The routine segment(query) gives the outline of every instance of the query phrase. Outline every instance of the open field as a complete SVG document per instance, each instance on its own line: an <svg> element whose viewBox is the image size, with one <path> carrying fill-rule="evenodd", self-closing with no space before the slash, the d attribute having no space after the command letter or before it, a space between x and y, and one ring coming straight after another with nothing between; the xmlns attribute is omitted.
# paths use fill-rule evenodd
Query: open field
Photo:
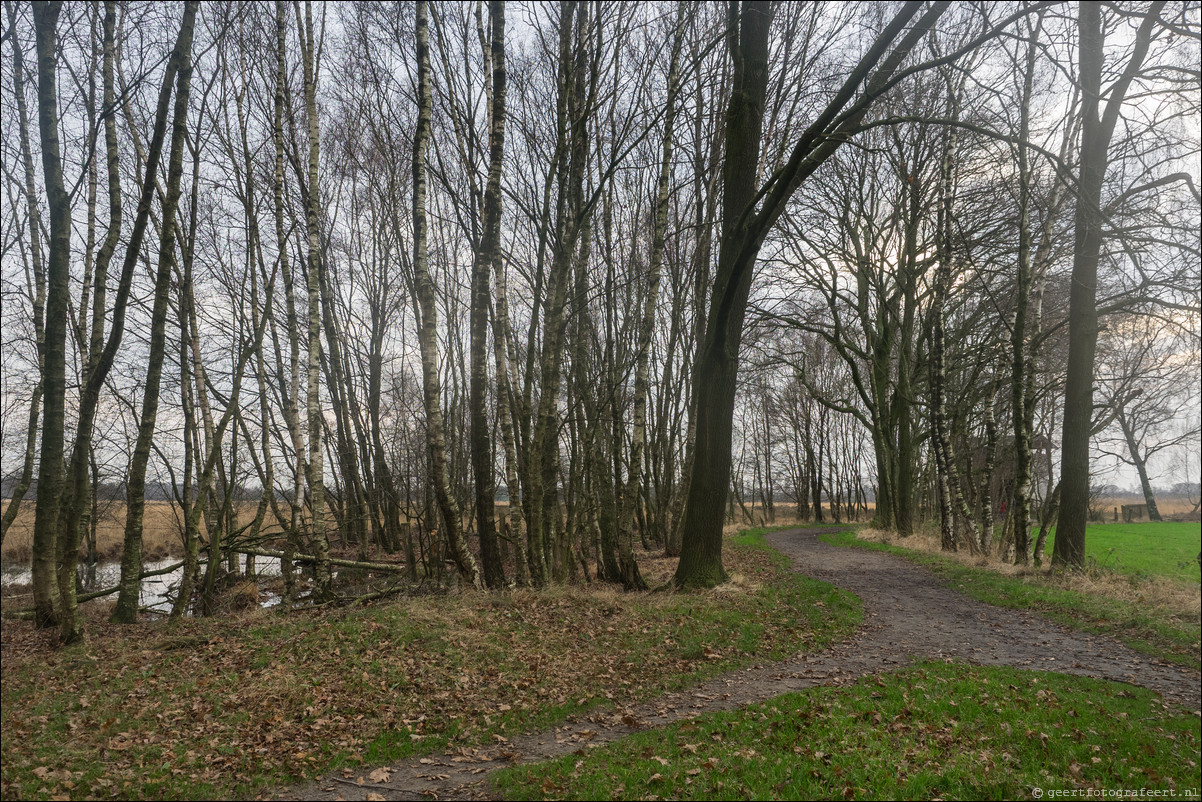
<svg viewBox="0 0 1202 802"><path fill-rule="evenodd" d="M143 540L144 556L147 561L183 556L183 519L180 505L166 501L147 501L144 513ZM20 564L27 565L31 561L33 530L36 516L33 498L25 498L15 520L5 537L0 558L5 565ZM126 506L123 501L102 502L96 528L97 550L102 560L120 560L123 547ZM240 504L239 521L243 525L253 520L257 505L253 501ZM205 533L203 519L200 532Z"/></svg>
<svg viewBox="0 0 1202 802"><path fill-rule="evenodd" d="M144 558L148 561L183 557L183 520L180 506L174 502L162 501L147 501L144 513L143 536ZM26 498L11 528L5 537L0 558L4 565L28 565L32 556L32 538L36 515L33 498ZM122 554L126 513L126 505L122 500L101 503L97 527L97 550L102 561L120 560ZM252 522L257 509L257 501L239 502L238 520L241 526ZM269 508L262 532L270 538L279 529ZM338 537L336 519L331 511L327 516L327 530L336 541ZM508 504L497 504L498 515L505 514ZM203 517L200 526L202 537L207 533ZM0 510L7 506L8 500L3 500ZM86 548L86 544L81 544L81 555Z"/></svg>
<svg viewBox="0 0 1202 802"><path fill-rule="evenodd" d="M1144 504L1146 499L1141 495L1125 495L1100 499L1093 505L1098 509L1104 512L1105 522L1114 522L1115 509L1127 504ZM1185 515L1193 511L1194 505L1185 498L1163 496L1156 496L1157 506L1162 516L1167 517L1172 516Z"/></svg>
<svg viewBox="0 0 1202 802"><path fill-rule="evenodd" d="M1197 587L1202 578L1198 558L1202 548L1202 523L1155 522L1126 524L1096 524L1088 526L1086 537L1086 560L1098 568L1133 576L1173 578ZM1051 554L1054 537L1054 529L1048 540L1047 552Z"/></svg>
<svg viewBox="0 0 1202 802"><path fill-rule="evenodd" d="M1163 591L1170 594L1183 587L1193 597L1202 581L1198 556L1202 546L1202 524L1183 522L1147 522L1128 524L1090 524L1086 536L1086 557L1089 577L1101 583L1110 578L1118 588L1129 586L1127 580L1169 580ZM937 528L927 527L904 539L894 533L865 528L861 530L860 539L875 540L930 554L936 554L974 566L987 566L1006 574L1025 574L1037 570L1006 564L993 555L986 556L965 551L949 553L942 550ZM1055 531L1053 527L1045 551L1045 563L1050 563Z"/></svg>

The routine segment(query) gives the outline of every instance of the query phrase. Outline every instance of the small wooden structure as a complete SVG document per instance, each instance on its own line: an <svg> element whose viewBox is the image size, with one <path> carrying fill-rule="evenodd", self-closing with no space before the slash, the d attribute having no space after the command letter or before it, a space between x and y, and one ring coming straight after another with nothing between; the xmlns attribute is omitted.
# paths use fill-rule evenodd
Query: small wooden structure
<svg viewBox="0 0 1202 802"><path fill-rule="evenodd" d="M1126 504L1121 506L1122 516L1123 523L1142 522L1150 521L1147 504Z"/></svg>

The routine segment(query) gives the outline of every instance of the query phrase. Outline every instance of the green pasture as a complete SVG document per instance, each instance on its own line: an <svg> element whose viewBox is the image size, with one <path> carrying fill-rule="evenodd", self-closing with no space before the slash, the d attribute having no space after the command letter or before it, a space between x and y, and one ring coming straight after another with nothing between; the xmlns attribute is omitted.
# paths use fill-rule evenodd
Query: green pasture
<svg viewBox="0 0 1202 802"><path fill-rule="evenodd" d="M1086 534L1086 558L1089 565L1119 573L1147 578L1162 576L1185 582L1199 583L1202 579L1198 559L1202 544L1202 523L1147 522L1133 523L1096 524L1088 526ZM1046 549L1047 555L1053 553L1054 529Z"/></svg>

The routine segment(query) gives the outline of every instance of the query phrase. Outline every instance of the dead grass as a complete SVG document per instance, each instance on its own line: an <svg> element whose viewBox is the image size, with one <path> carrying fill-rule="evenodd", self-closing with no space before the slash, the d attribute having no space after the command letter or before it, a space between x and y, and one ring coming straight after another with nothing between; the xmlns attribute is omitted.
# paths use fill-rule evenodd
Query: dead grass
<svg viewBox="0 0 1202 802"><path fill-rule="evenodd" d="M147 501L142 520L142 546L144 559L153 560L183 557L184 551L183 539L184 523L183 512L175 501ZM34 500L27 498L20 505L20 510L4 538L4 551L0 552L0 559L6 565L28 565L34 554L34 522L36 518ZM96 523L96 550L102 560L116 560L121 558L125 540L125 501L102 501ZM238 511L238 524L249 523L255 519L256 501L245 501ZM81 545L81 558L87 551L87 545ZM201 520L201 536L208 534ZM265 530L274 519L268 515L268 524L264 524ZM9 504L5 499L2 509Z"/></svg>
<svg viewBox="0 0 1202 802"><path fill-rule="evenodd" d="M147 501L144 513L143 536L144 560L151 561L183 557L183 522L181 507L173 501ZM4 565L28 565L32 558L32 537L36 517L34 499L28 496L22 503L16 519L5 536L0 558ZM96 530L98 551L101 561L119 560L122 556L127 505L122 500L100 503ZM238 515L239 525L245 525L253 520L258 502L247 501L240 504ZM280 528L269 510L263 533L269 536ZM332 538L336 538L337 524L332 512L327 517L327 526ZM508 513L508 502L496 504L497 517L505 517ZM207 529L202 519L200 530L202 537L207 536ZM10 500L1 500L0 513L6 508ZM81 558L86 555L86 544L81 544ZM409 520L402 516L402 522Z"/></svg>
<svg viewBox="0 0 1202 802"><path fill-rule="evenodd" d="M183 521L181 508L173 502L159 501L147 501L144 512L143 539L144 558L149 561L183 557L182 537ZM101 502L96 526L97 550L102 561L120 559L123 549L126 506L123 501ZM31 561L33 532L36 515L33 498L26 498L22 503L15 521L5 536L0 559L5 564L27 564ZM240 505L238 516L240 525L253 520L257 504L252 501ZM81 544L81 557L86 553L86 546ZM206 529L202 520L200 532L205 535ZM2 506L7 507L6 499Z"/></svg>
<svg viewBox="0 0 1202 802"><path fill-rule="evenodd" d="M824 506L824 521L818 522L812 518L798 516L797 505L780 503L775 505L775 518L770 521L759 505L748 505L747 509L751 513L753 520L749 522L741 510L737 509L735 522L726 523L723 528L723 535L731 535L754 526L834 526L850 524L869 519L874 513L874 505L870 502L867 516L862 515L857 518L842 514L840 521L835 521L829 505Z"/></svg>
<svg viewBox="0 0 1202 802"><path fill-rule="evenodd" d="M1185 514L1193 511L1194 505L1185 499L1166 497L1156 497L1156 504L1162 516L1172 516ZM1146 499L1141 495L1123 496L1110 497L1096 501L1096 506L1106 512L1106 521L1111 521L1115 507L1120 507L1125 504L1144 504Z"/></svg>

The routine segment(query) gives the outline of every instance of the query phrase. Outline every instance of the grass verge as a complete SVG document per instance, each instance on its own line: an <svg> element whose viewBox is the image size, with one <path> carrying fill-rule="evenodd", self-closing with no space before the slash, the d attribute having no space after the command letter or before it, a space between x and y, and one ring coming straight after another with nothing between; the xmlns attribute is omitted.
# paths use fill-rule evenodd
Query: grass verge
<svg viewBox="0 0 1202 802"><path fill-rule="evenodd" d="M1202 578L1198 557L1202 544L1202 524L1194 522L1145 522L1128 524L1118 523L1089 525L1086 534L1086 561L1100 569L1119 573L1143 580L1166 577L1197 587ZM1046 549L1047 555L1052 553L1055 536L1053 527Z"/></svg>
<svg viewBox="0 0 1202 802"><path fill-rule="evenodd" d="M822 541L835 545L869 549L892 553L928 567L949 586L975 599L1008 608L1037 610L1053 620L1075 629L1114 637L1140 653L1196 669L1202 667L1202 631L1197 614L1147 603L1135 585L1125 599L1072 587L1074 575L1034 569L1019 574L1004 574L988 568L969 565L941 555L909 549L893 544L858 539L852 530L821 535Z"/></svg>
<svg viewBox="0 0 1202 802"><path fill-rule="evenodd" d="M116 627L105 625L100 607L90 612L88 643L60 650L27 622L3 621L3 668L0 686L0 795L4 798L229 798L301 781L347 766L384 763L412 754L467 748L498 735L545 727L594 707L628 704L747 664L822 648L852 631L861 619L855 596L790 572L783 557L762 544L754 533L733 537L726 552L731 581L709 592L624 594L602 585L411 599L373 607L281 615L255 610L242 617ZM646 555L639 564L649 583L666 582L676 561Z"/></svg>
<svg viewBox="0 0 1202 802"><path fill-rule="evenodd" d="M847 687L825 687L784 695L739 711L710 714L547 763L513 767L494 776L494 788L509 799L1010 799L1051 798L1051 791L1093 789L1176 789L1180 798L1199 798L1199 719L1167 709L1153 692L1116 683L1042 672L927 662L897 673L866 677Z"/></svg>

